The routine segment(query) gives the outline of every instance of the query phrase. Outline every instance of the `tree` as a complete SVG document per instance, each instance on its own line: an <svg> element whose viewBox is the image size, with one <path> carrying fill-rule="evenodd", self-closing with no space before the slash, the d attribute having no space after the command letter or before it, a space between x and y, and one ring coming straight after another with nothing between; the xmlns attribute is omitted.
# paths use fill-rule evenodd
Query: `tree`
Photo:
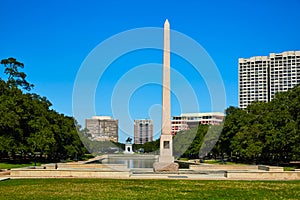
<svg viewBox="0 0 300 200"><path fill-rule="evenodd" d="M173 149L175 157L180 158L178 157L193 158L198 158L200 153L202 156L202 151L201 153L199 152L204 142L204 139L208 131L209 127L208 125L199 124L198 126L185 131L181 131L177 133L173 140ZM210 139L208 137L207 144L205 145L209 145L209 143Z"/></svg>
<svg viewBox="0 0 300 200"><path fill-rule="evenodd" d="M133 144L133 149L137 150L142 149L143 149L145 153L153 153L159 150L160 146L160 139L157 139L157 140L149 142L147 142L143 144Z"/></svg>
<svg viewBox="0 0 300 200"><path fill-rule="evenodd" d="M245 120L243 116L245 116L247 112L241 109L230 106L225 112L226 114L224 125L219 139L216 145L215 150L216 154L224 154L231 155L232 153L232 148L230 148L231 143L233 138L240 129L245 124L244 120Z"/></svg>
<svg viewBox="0 0 300 200"><path fill-rule="evenodd" d="M14 58L7 58L9 59L5 59L1 60L1 64L3 64L5 68L4 73L9 76L7 81L8 85L17 87L19 86L24 89L28 91L30 91L33 87L34 85L27 82L26 77L27 76L24 72L20 72L19 69L20 68L24 68L24 64L18 61Z"/></svg>
<svg viewBox="0 0 300 200"><path fill-rule="evenodd" d="M85 152L85 149L81 142L77 133L76 121L72 118L58 113L50 108L52 106L51 102L35 93L23 93L23 89L28 91L34 86L26 81L26 74L18 71L19 66L23 69L24 65L12 58L10 58L0 61L5 67L5 72L8 76L6 81L0 78L0 159L6 158L19 159L30 159L30 155L33 155L37 152L39 152L40 158L55 161L62 159L71 159L82 156Z"/></svg>
<svg viewBox="0 0 300 200"><path fill-rule="evenodd" d="M278 164L300 159L300 105L300 86L297 86L285 92L277 93L271 102L254 102L244 110L237 108L230 107L226 110L226 114L224 126L221 136L214 151L225 152L233 159L239 159L240 161L247 162L273 163Z"/></svg>

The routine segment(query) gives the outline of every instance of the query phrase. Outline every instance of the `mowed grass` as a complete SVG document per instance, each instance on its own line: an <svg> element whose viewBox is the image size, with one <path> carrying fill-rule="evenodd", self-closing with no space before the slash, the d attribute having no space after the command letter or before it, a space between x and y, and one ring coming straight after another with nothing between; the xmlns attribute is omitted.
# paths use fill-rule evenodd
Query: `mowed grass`
<svg viewBox="0 0 300 200"><path fill-rule="evenodd" d="M14 179L0 182L0 198L3 199L300 199L300 181L207 181L185 180L132 180L92 179Z"/></svg>
<svg viewBox="0 0 300 200"><path fill-rule="evenodd" d="M4 162L0 162L0 169L7 169L18 168L23 167L34 166L34 163L33 162L24 164L17 164ZM36 163L37 167L38 166L42 165L40 163Z"/></svg>

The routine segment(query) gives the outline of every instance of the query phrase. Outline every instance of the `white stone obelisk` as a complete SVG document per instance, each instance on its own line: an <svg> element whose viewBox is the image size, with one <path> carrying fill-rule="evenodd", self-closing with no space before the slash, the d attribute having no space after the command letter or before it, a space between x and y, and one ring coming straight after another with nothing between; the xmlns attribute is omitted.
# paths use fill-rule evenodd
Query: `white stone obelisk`
<svg viewBox="0 0 300 200"><path fill-rule="evenodd" d="M171 130L170 109L170 104L171 106L170 99L170 26L168 20L166 20L164 26L164 41L163 62L163 68L162 95L162 130L161 135L171 135Z"/></svg>
<svg viewBox="0 0 300 200"><path fill-rule="evenodd" d="M167 19L164 24L164 40L163 63L163 67L162 100L162 128L160 140L160 153L159 157L158 162L154 163L153 168L154 166L154 171L178 171L178 164L174 162L173 151L173 147L171 131L171 117L170 112L171 106L170 97L171 99L170 92L170 25Z"/></svg>

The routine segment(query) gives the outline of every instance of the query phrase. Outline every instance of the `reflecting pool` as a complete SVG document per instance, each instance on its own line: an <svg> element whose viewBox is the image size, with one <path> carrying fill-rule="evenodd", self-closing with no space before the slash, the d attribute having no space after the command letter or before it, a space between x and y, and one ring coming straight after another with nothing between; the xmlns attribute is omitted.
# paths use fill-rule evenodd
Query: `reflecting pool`
<svg viewBox="0 0 300 200"><path fill-rule="evenodd" d="M155 158L151 158L133 157L110 157L100 160L100 163L105 164L126 164L128 168L132 169L133 168L153 168L153 163L157 161L157 159Z"/></svg>

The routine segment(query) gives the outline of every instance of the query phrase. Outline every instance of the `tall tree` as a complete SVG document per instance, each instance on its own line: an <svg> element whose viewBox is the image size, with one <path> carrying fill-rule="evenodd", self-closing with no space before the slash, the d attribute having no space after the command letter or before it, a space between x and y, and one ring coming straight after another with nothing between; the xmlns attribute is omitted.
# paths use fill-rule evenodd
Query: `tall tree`
<svg viewBox="0 0 300 200"><path fill-rule="evenodd" d="M78 136L76 128L76 123L73 118L58 113L50 108L53 105L46 98L34 93L25 92L21 89L30 90L34 86L26 81L26 74L22 72L19 72L18 68L23 68L24 65L12 58L1 60L1 62L5 67L5 74L9 75L5 80L0 78L0 159L9 157L16 158L16 155L22 159L39 152L41 158L50 160L71 159L75 157L79 157L83 155L85 150Z"/></svg>
<svg viewBox="0 0 300 200"><path fill-rule="evenodd" d="M251 162L280 163L300 159L300 105L300 86L297 86L285 92L277 93L272 101L267 103L263 102L254 102L244 110L231 107L227 109L224 127L222 134L214 151L226 152L230 155L235 156L244 161Z"/></svg>
<svg viewBox="0 0 300 200"><path fill-rule="evenodd" d="M26 77L27 75L23 72L19 71L19 68L24 68L24 64L18 61L14 58L9 57L11 58L1 60L1 64L3 64L5 68L4 73L9 76L8 77L7 83L11 86L21 87L22 88L29 91L30 90L32 89L34 85L27 82Z"/></svg>

